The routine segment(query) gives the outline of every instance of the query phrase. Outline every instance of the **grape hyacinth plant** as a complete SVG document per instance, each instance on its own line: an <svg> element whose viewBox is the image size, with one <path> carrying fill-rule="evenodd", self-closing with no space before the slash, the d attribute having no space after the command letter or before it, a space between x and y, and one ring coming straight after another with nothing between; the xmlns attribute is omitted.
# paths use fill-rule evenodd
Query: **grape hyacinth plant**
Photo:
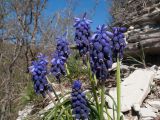
<svg viewBox="0 0 160 120"><path fill-rule="evenodd" d="M108 69L111 68L112 64L112 53L110 43L111 41L109 37L108 37L106 32L107 26L103 25L98 27L97 26L97 30L93 35L91 39L90 45L91 43L90 57L91 67L94 74L96 75L97 79L102 80L106 80L108 77Z"/></svg>
<svg viewBox="0 0 160 120"><path fill-rule="evenodd" d="M86 55L89 50L89 40L91 36L90 24L92 21L87 19L86 17L86 13L85 12L82 19L78 18L75 18L75 22L74 26L76 30L75 31L75 37L74 39L76 43L76 46L79 51L80 56L82 56L83 60L85 59Z"/></svg>
<svg viewBox="0 0 160 120"><path fill-rule="evenodd" d="M53 57L51 61L52 66L51 64L51 70L50 70L52 74L56 77L56 78L60 83L60 78L61 76L66 74L65 64L70 53L69 44L66 39L66 33L61 37L57 38L57 44L55 54L54 52Z"/></svg>
<svg viewBox="0 0 160 120"><path fill-rule="evenodd" d="M88 89L84 92L82 89L82 83L80 80L76 80L70 84L67 83L72 89L66 88L65 93L61 93L58 97L55 91L50 85L46 76L48 73L47 68L48 62L46 57L42 54L39 55L37 60L32 63L32 66L30 66L30 70L34 84L34 88L36 93L40 93L45 96L46 92L51 90L51 87L54 93L57 100L55 103L53 108L44 116L44 120L60 120L58 119L65 120L108 120L112 119L117 120L121 120L120 111L121 113L121 98L120 100L121 92L120 64L120 62L123 58L124 50L126 46L124 33L127 29L124 27L113 27L110 29L103 24L98 26L96 32L91 32L90 26L91 20L86 19L86 12L81 20L80 18L75 18L75 25L74 23L75 33L74 40L76 44L76 48L79 52L79 53L82 58L84 65L87 59L87 65L88 75L85 74L84 77L80 76L81 80L86 77L85 82ZM57 38L56 50L54 52L53 57L50 62L51 64L50 72L57 80L60 83L61 76L68 74L69 70L67 68L67 61L70 54L70 49L76 49L71 47L66 39L66 33L61 37ZM116 79L117 85L116 83L117 89L117 105L115 101L106 91L105 83L109 81L106 80L109 78L109 70L112 66L113 62L117 62ZM117 117L109 115L108 111L108 107L105 100L107 94L113 101L113 113L115 116L115 110L117 113ZM107 116L103 114L107 114Z"/></svg>
<svg viewBox="0 0 160 120"><path fill-rule="evenodd" d="M120 120L121 119L120 115L121 109L121 84L120 69L120 60L122 60L124 52L124 50L126 46L125 38L124 33L125 31L126 33L127 29L126 27L114 27L112 28L114 36L112 40L113 57L113 60L114 58L116 62L117 61L116 75L117 91L117 120Z"/></svg>
<svg viewBox="0 0 160 120"><path fill-rule="evenodd" d="M72 105L72 109L73 109L72 113L75 118L79 120L80 119L88 119L89 111L90 111L87 105L87 102L85 94L82 92L81 85L82 85L80 81L81 80L75 80L73 83L72 88L71 99Z"/></svg>
<svg viewBox="0 0 160 120"><path fill-rule="evenodd" d="M51 91L52 89L52 88L49 84L46 78L47 72L47 63L48 65L47 57L40 53L37 57L39 59L37 60L33 62L32 61L32 66L29 67L29 69L32 75L32 79L34 83L34 89L37 94L42 94L42 96L45 96L46 95L46 91Z"/></svg>
<svg viewBox="0 0 160 120"><path fill-rule="evenodd" d="M114 56L113 56L116 60L118 56L121 60L123 57L123 53L126 46L126 43L124 37L125 39L124 32L126 32L127 29L124 27L114 27L112 28L114 36L112 39L113 53Z"/></svg>

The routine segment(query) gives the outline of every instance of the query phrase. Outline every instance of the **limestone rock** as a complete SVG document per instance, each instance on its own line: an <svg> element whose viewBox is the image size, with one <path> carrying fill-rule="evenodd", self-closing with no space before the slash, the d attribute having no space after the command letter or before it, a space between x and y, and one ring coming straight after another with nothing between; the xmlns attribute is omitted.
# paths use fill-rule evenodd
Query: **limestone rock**
<svg viewBox="0 0 160 120"><path fill-rule="evenodd" d="M125 79L121 84L121 111L123 112L127 112L125 111L131 110L131 108L134 104L138 104L141 105L143 101L146 97L150 91L150 83L153 81L154 73L153 71L144 69L138 69L136 70L126 78ZM114 99L116 102L116 88L111 88L113 89L110 89L109 93ZM112 108L113 101L110 99L106 99L110 108Z"/></svg>
<svg viewBox="0 0 160 120"><path fill-rule="evenodd" d="M153 120L156 116L156 115L151 109L145 108L141 108L140 111L140 113L139 113L142 120Z"/></svg>
<svg viewBox="0 0 160 120"><path fill-rule="evenodd" d="M133 109L135 112L139 112L140 110L140 105L139 104L135 104L133 105Z"/></svg>
<svg viewBox="0 0 160 120"><path fill-rule="evenodd" d="M148 99L147 103L151 106L159 110L160 110L160 100L151 100L149 101Z"/></svg>
<svg viewBox="0 0 160 120"><path fill-rule="evenodd" d="M154 79L156 80L160 80L160 74L158 75L156 75Z"/></svg>
<svg viewBox="0 0 160 120"><path fill-rule="evenodd" d="M154 79L156 80L160 80L160 69L158 67L158 71L157 71L155 76Z"/></svg>
<svg viewBox="0 0 160 120"><path fill-rule="evenodd" d="M139 116L124 116L125 120L139 120L138 117Z"/></svg>
<svg viewBox="0 0 160 120"><path fill-rule="evenodd" d="M115 70L117 66L117 63L113 63L111 69L110 67L109 71Z"/></svg>
<svg viewBox="0 0 160 120"><path fill-rule="evenodd" d="M108 103L109 108L113 108L114 105L114 101L111 99L112 98L107 95L105 95L105 99Z"/></svg>
<svg viewBox="0 0 160 120"><path fill-rule="evenodd" d="M159 53L160 47L160 25L158 21L160 20L160 1L158 0L157 1L159 2L154 2L157 0L143 0L146 2L142 2L142 0L132 0L132 2L127 1L123 3L121 7L115 9L112 9L112 12L115 19L113 20L115 20L113 24L116 26L121 25L126 26L128 27L127 36L128 45L126 47L126 55L128 55L128 54L136 56L138 54L137 53L141 52L141 49L139 45L137 45L137 43L142 45L144 50L145 50L145 53L149 53L153 55L156 54L160 55L160 51ZM124 11L124 6L127 6L127 9L126 7ZM118 9L119 12L117 12L117 9ZM124 16L124 17L121 16L125 15ZM122 19L123 17L123 21Z"/></svg>
<svg viewBox="0 0 160 120"><path fill-rule="evenodd" d="M39 114L43 114L49 110L50 109L54 107L55 106L53 102L52 102L45 107L45 108L40 111L39 110Z"/></svg>
<svg viewBox="0 0 160 120"><path fill-rule="evenodd" d="M121 71L125 72L129 71L129 66L125 65L122 64L120 67Z"/></svg>
<svg viewBox="0 0 160 120"><path fill-rule="evenodd" d="M156 65L154 65L149 69L155 72L157 72L158 68L158 66Z"/></svg>
<svg viewBox="0 0 160 120"><path fill-rule="evenodd" d="M18 118L15 120L24 120L32 111L34 106L32 105L26 105L24 109L23 110L18 112Z"/></svg>
<svg viewBox="0 0 160 120"><path fill-rule="evenodd" d="M152 110L153 112L158 113L158 109L157 109L153 107L147 103L143 105L145 106L145 107Z"/></svg>
<svg viewBox="0 0 160 120"><path fill-rule="evenodd" d="M108 109L108 113L111 118L115 120L117 119L117 112L115 111L112 110L114 109ZM104 114L104 119L107 120L108 118L108 116L105 112ZM123 113L119 114L123 117L123 120L128 120L126 119L125 119Z"/></svg>
<svg viewBox="0 0 160 120"><path fill-rule="evenodd" d="M120 64L120 68L122 72L126 72L130 70L129 69L130 67L126 65ZM111 68L108 70L110 71L114 70L112 71L116 70L117 64L118 63L113 63Z"/></svg>

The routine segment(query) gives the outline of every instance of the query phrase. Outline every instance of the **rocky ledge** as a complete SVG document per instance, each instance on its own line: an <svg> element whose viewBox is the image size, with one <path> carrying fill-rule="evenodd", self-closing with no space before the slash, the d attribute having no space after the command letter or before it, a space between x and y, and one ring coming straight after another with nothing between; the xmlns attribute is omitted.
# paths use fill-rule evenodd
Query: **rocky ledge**
<svg viewBox="0 0 160 120"><path fill-rule="evenodd" d="M154 54L160 54L160 11L160 1L158 0L148 0L144 1L140 0L129 0L124 7L119 8L119 12L118 12L114 14L113 15L115 19L114 24L118 26L121 25L125 26L129 28L126 34L128 44L126 50L126 54L134 55L136 53L141 52L142 46L145 51L145 53ZM120 13L123 13L123 16L120 16Z"/></svg>

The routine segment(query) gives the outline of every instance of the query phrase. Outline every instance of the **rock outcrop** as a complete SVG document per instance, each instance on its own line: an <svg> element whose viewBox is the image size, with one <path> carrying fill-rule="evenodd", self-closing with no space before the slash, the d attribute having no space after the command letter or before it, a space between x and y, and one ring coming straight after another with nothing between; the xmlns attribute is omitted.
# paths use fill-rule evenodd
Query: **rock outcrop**
<svg viewBox="0 0 160 120"><path fill-rule="evenodd" d="M115 13L117 12L113 10L113 15L115 19L114 24L118 26L121 25L125 26L129 28L126 35L128 44L126 50L126 54L132 54L136 53L141 52L141 48L143 47L145 51L145 53L154 54L160 54L160 11L160 0L130 0L125 3L124 4L124 8L122 5L119 9L119 12ZM123 16L120 16L119 13L123 14Z"/></svg>
<svg viewBox="0 0 160 120"><path fill-rule="evenodd" d="M153 71L144 69L140 69L136 70L126 78L125 79L121 84L121 111L124 112L131 110L131 109L135 104L139 104L139 106L141 105L143 101L146 97L150 91L150 85L153 80L154 75L155 75ZM109 93L114 99L116 103L117 98L115 97L117 96L116 92L116 88L111 88L109 91ZM110 108L112 108L113 104L113 101L106 96L106 101L107 101Z"/></svg>

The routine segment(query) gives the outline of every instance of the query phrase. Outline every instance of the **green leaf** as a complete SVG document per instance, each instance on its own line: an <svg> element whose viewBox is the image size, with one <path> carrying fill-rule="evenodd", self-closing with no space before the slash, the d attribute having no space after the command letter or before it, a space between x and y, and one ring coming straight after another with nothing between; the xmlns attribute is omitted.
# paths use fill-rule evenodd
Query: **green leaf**
<svg viewBox="0 0 160 120"><path fill-rule="evenodd" d="M71 104L69 99L64 100L62 103L57 103L57 104L45 118L44 120L52 120L57 118L58 115L59 117L59 115L63 109L64 109L68 106L70 106L70 104Z"/></svg>

